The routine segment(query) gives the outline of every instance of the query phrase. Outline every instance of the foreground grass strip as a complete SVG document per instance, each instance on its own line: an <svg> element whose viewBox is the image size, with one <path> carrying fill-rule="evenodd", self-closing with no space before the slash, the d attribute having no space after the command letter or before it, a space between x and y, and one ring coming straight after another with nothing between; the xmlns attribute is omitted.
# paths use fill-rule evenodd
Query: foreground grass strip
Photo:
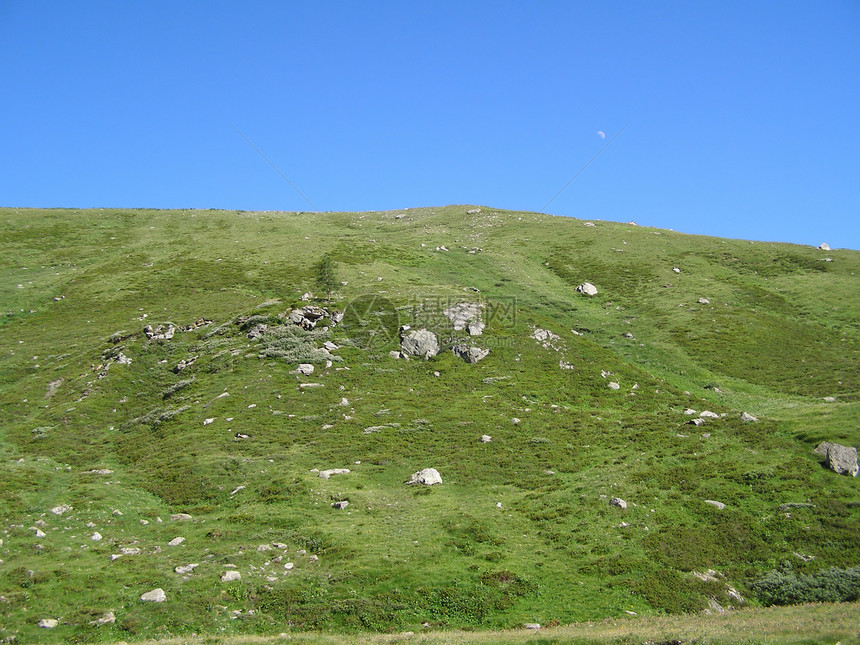
<svg viewBox="0 0 860 645"><path fill-rule="evenodd" d="M650 642L775 644L806 643L860 643L860 603L840 603L836 604L812 604L787 607L756 608L716 615L691 615L612 619L542 629L475 632L455 631L422 633L356 635L334 634L287 634L271 637L201 637L193 639L184 638L159 641L147 641L141 645L205 644L237 645L271 643L298 643L310 645L345 643L358 645L408 643L419 643L429 645L519 643L643 643Z"/></svg>

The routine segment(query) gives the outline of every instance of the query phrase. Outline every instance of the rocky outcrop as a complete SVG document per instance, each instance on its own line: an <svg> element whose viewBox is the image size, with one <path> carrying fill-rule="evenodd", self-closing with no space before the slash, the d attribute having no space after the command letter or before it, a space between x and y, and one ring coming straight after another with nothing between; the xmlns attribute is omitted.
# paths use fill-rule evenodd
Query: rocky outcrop
<svg viewBox="0 0 860 645"><path fill-rule="evenodd" d="M438 354L440 350L440 346L437 338L435 334L425 329L411 331L401 339L401 349L405 354L413 356L420 356L428 359Z"/></svg>
<svg viewBox="0 0 860 645"><path fill-rule="evenodd" d="M150 325L146 325L143 330L148 340L169 340L173 338L177 327L172 323L159 324L154 328Z"/></svg>
<svg viewBox="0 0 860 645"><path fill-rule="evenodd" d="M845 474L856 477L860 471L858 464L858 452L856 448L828 442L822 442L813 452L825 458L825 463L828 468L839 474Z"/></svg>
<svg viewBox="0 0 860 645"><path fill-rule="evenodd" d="M454 354L466 361L468 363L476 363L485 358L490 352L490 350L472 346L460 345L455 345L453 349Z"/></svg>
<svg viewBox="0 0 860 645"><path fill-rule="evenodd" d="M407 484L419 484L428 485L428 486L442 483L442 479L438 471L434 468L426 468L413 474Z"/></svg>
<svg viewBox="0 0 860 645"><path fill-rule="evenodd" d="M144 602L164 602L168 599L165 593L162 588L156 588L152 590L145 593L140 596L140 600Z"/></svg>

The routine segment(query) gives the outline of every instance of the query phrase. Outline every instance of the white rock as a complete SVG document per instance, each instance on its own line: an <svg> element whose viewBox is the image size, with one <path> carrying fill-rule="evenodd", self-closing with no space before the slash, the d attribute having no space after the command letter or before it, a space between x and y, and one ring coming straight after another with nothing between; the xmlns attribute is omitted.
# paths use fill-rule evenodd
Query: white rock
<svg viewBox="0 0 860 645"><path fill-rule="evenodd" d="M181 574L187 574L192 572L195 568L200 565L197 563L193 563L189 564L175 567L174 572Z"/></svg>
<svg viewBox="0 0 860 645"><path fill-rule="evenodd" d="M331 506L334 508L338 510L344 510L349 504L350 503L346 500L340 500L342 501L337 501L332 503Z"/></svg>
<svg viewBox="0 0 860 645"><path fill-rule="evenodd" d="M180 513L176 514L172 514L169 518L173 521L187 521L192 519L192 515L185 513Z"/></svg>
<svg viewBox="0 0 860 645"><path fill-rule="evenodd" d="M137 547L122 547L119 552L123 555L138 555L141 553L141 549Z"/></svg>
<svg viewBox="0 0 860 645"><path fill-rule="evenodd" d="M518 417L514 417L510 420L513 425L517 425L521 423L521 419L517 418Z"/></svg>
<svg viewBox="0 0 860 645"><path fill-rule="evenodd" d="M46 534L40 529L36 527L32 527L29 529L34 531L34 536L37 538L41 538L46 537Z"/></svg>
<svg viewBox="0 0 860 645"><path fill-rule="evenodd" d="M719 415L711 411L705 410L706 411L703 411L698 415L702 418L720 418Z"/></svg>
<svg viewBox="0 0 860 645"><path fill-rule="evenodd" d="M98 618L94 620L89 622L90 625L95 626L100 626L108 624L114 624L116 620L115 616L113 611L108 611Z"/></svg>
<svg viewBox="0 0 860 645"><path fill-rule="evenodd" d="M673 270L676 274L680 274L681 272L680 268L678 267L674 267Z"/></svg>
<svg viewBox="0 0 860 645"><path fill-rule="evenodd" d="M699 298L697 301L698 304L710 304L710 303L709 299L702 297L703 298Z"/></svg>
<svg viewBox="0 0 860 645"><path fill-rule="evenodd" d="M616 382L608 382L608 387L613 390L619 390L620 388L620 384Z"/></svg>
<svg viewBox="0 0 860 645"><path fill-rule="evenodd" d="M714 506L719 510L721 510L725 509L725 504L721 502L713 500L705 500L705 503Z"/></svg>
<svg viewBox="0 0 860 645"><path fill-rule="evenodd" d="M91 537L90 539L93 541L100 541L103 539L101 534L98 532L94 532Z"/></svg>
<svg viewBox="0 0 860 645"><path fill-rule="evenodd" d="M294 567L294 563L290 562L284 564L284 569L287 570L292 570Z"/></svg>
<svg viewBox="0 0 860 645"><path fill-rule="evenodd" d="M331 469L320 471L319 477L325 479L329 479L332 475L347 474L351 473L349 469L341 468L337 468L335 469Z"/></svg>
<svg viewBox="0 0 860 645"><path fill-rule="evenodd" d="M160 588L157 588L145 593L140 596L140 600L146 602L163 602L167 600L165 592Z"/></svg>
<svg viewBox="0 0 860 645"><path fill-rule="evenodd" d="M345 398L342 398L340 402L340 406L349 406L350 403L348 399L344 397Z"/></svg>
<svg viewBox="0 0 860 645"><path fill-rule="evenodd" d="M49 618L39 620L38 627L41 628L48 629L52 629L58 626L59 622L58 620Z"/></svg>
<svg viewBox="0 0 860 645"><path fill-rule="evenodd" d="M241 575L239 571L231 570L225 572L221 577L221 582L229 582L239 580L241 579Z"/></svg>
<svg viewBox="0 0 860 645"><path fill-rule="evenodd" d="M524 623L524 628L528 630L540 630L542 626L538 623Z"/></svg>
<svg viewBox="0 0 860 645"><path fill-rule="evenodd" d="M438 471L434 468L426 468L413 474L407 484L419 484L427 485L442 484L442 479Z"/></svg>
<svg viewBox="0 0 860 645"><path fill-rule="evenodd" d="M609 504L617 507L623 510L627 510L627 505L626 501L620 498L614 497L610 499Z"/></svg>
<svg viewBox="0 0 860 645"><path fill-rule="evenodd" d="M213 418L206 418L205 420L204 418L203 425L205 426L210 424L214 422L215 419Z"/></svg>
<svg viewBox="0 0 860 645"><path fill-rule="evenodd" d="M170 546L177 546L185 542L185 538L183 537L176 537L168 542L169 547Z"/></svg>
<svg viewBox="0 0 860 645"><path fill-rule="evenodd" d="M819 251L820 250L828 251L831 250L828 244L826 243L821 243L818 247Z"/></svg>
<svg viewBox="0 0 860 645"><path fill-rule="evenodd" d="M296 372L300 373L306 376L311 375L314 371L314 365L307 363L301 363L297 368Z"/></svg>
<svg viewBox="0 0 860 645"><path fill-rule="evenodd" d="M50 512L56 515L60 516L71 509L71 507L67 505L63 504L50 509Z"/></svg>
<svg viewBox="0 0 860 645"><path fill-rule="evenodd" d="M693 415L697 414L697 411L689 408L684 410L684 414L687 415Z"/></svg>
<svg viewBox="0 0 860 645"><path fill-rule="evenodd" d="M484 443L488 443L492 441L492 436L488 435L485 434L480 437L480 441Z"/></svg>
<svg viewBox="0 0 860 645"><path fill-rule="evenodd" d="M746 412L743 412L740 417L742 421L747 422L753 422L758 421L758 418Z"/></svg>

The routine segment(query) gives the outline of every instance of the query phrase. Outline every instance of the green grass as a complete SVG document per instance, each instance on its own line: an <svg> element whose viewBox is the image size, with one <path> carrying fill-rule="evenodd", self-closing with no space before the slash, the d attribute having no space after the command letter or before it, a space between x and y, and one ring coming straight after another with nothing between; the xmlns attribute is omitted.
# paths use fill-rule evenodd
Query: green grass
<svg viewBox="0 0 860 645"><path fill-rule="evenodd" d="M757 605L750 584L789 561L799 575L860 565L860 493L855 479L828 472L811 451L821 440L860 445L860 253L700 237L606 222L587 228L577 219L454 206L379 213L257 213L214 211L0 209L0 406L0 597L0 637L26 642L142 640L204 633L218 638L324 630L341 633L513 628L528 622L554 624L701 611L712 598L729 605L728 583ZM341 284L330 307L343 312L352 303L386 305L380 329L388 333L402 323L430 325L447 348L463 339L492 351L472 366L446 351L429 361L392 359L397 340L358 325L354 316L326 330L302 331L281 318L315 287L314 266L328 252ZM480 338L454 331L441 311L452 303L484 302L487 328ZM165 340L147 340L142 326L171 322L183 329L203 317L212 322ZM431 488L404 485L411 473L437 467L445 483ZM726 414L699 427L688 425L687 407ZM138 596L156 586L166 590L167 603L141 603ZM340 346L330 367L316 349L327 339ZM537 326L559 336L547 348L530 336ZM261 341L247 338L248 328L263 321L270 329ZM312 469L349 468L351 473L321 480ZM573 292L585 280L601 291L591 299ZM222 584L225 565L236 565L242 580ZM112 610L117 622L96 628L88 623ZM702 582L691 573L719 570L720 582ZM316 365L310 377L293 374L299 361ZM37 628L41 617L61 620L54 631ZM184 578L173 569L191 562L200 565ZM626 512L608 505L612 496L628 501ZM60 503L73 508L60 517L49 511ZM758 423L741 422L740 411L756 414ZM192 521L171 522L177 512L191 513ZM786 502L813 504L783 512ZM142 552L110 559L126 547ZM721 512L704 500L725 502Z"/></svg>

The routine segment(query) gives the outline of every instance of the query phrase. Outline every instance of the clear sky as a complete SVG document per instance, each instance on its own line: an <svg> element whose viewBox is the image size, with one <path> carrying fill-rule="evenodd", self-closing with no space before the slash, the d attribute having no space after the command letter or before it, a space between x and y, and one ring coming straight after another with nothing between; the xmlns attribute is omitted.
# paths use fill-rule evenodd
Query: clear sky
<svg viewBox="0 0 860 645"><path fill-rule="evenodd" d="M626 129L545 209L552 214L638 223L692 233L860 249L860 4L856 0L739 2L559 2L379 1L357 2L81 1L0 0L0 206L210 208L257 210L376 210L464 203L538 212L626 125ZM242 133L305 195L313 207L242 137Z"/></svg>

